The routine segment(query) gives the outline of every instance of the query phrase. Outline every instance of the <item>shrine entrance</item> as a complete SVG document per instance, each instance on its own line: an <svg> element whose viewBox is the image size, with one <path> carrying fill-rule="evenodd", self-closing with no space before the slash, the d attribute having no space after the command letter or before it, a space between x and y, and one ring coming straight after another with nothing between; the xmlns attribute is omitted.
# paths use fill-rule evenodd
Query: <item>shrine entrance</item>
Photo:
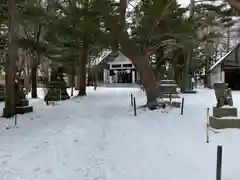
<svg viewBox="0 0 240 180"><path fill-rule="evenodd" d="M133 71L129 70L124 71L126 70L122 70L117 72L118 79L118 83L133 83L132 78L132 72Z"/></svg>

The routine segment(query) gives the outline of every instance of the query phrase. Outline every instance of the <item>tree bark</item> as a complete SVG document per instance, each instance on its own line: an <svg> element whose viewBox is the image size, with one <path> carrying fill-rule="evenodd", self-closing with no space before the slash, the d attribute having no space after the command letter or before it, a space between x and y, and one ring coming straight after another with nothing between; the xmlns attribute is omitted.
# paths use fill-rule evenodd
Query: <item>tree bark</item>
<svg viewBox="0 0 240 180"><path fill-rule="evenodd" d="M85 96L86 94L86 75L87 71L86 68L88 60L88 44L86 35L84 35L83 40L83 49L82 58L80 60L80 83L78 96Z"/></svg>
<svg viewBox="0 0 240 180"><path fill-rule="evenodd" d="M121 49L123 54L127 56L132 62L136 69L140 74L141 81L145 90L147 98L147 102L146 104L148 108L152 110L156 109L158 105L157 102L158 93L157 89L156 84L154 73L151 66L150 65L149 61L146 56L142 54L138 48L129 40L125 40L127 41L124 43L123 42L121 43L122 49Z"/></svg>
<svg viewBox="0 0 240 180"><path fill-rule="evenodd" d="M101 8L98 9L100 14L105 20L106 25L109 27L113 39L117 39L117 41L120 45L121 49L120 47L121 52L131 60L136 69L140 74L141 80L145 89L146 94L147 98L147 105L149 109L156 109L157 107L157 96L158 96L155 79L153 71L148 59L142 51L141 46L136 44L132 39L130 39L128 32L127 34L126 19L126 14L127 0L120 0L119 5L119 18L116 23L116 19L112 18L111 17L105 9Z"/></svg>
<svg viewBox="0 0 240 180"><path fill-rule="evenodd" d="M118 31L115 26L115 37L118 37L118 40L121 46L121 50L123 53L125 55L131 60L136 69L140 74L141 81L145 90L147 98L147 102L146 104L149 109L152 110L156 109L158 105L157 102L158 93L157 89L156 84L154 73L149 61L147 54L144 49L146 48L146 44L141 45L143 46L138 46L130 39L126 29L126 16L127 0L120 0L119 7L120 17L119 22L120 20L120 26Z"/></svg>
<svg viewBox="0 0 240 180"><path fill-rule="evenodd" d="M35 52L36 58L34 62L33 63L32 69L31 72L32 89L32 98L37 98L37 72L38 66L40 63L40 59L41 57L39 52ZM39 44L40 42L40 38L42 30L42 26L41 24L37 24L35 28L34 36L35 36L36 43Z"/></svg>
<svg viewBox="0 0 240 180"><path fill-rule="evenodd" d="M140 54L142 53L132 53L122 49L123 54L127 56L132 62L136 69L140 74L141 81L145 90L147 98L147 102L146 104L148 108L152 110L156 109L158 104L157 103L158 92L157 90L155 78L152 68L150 65L149 60L143 55ZM122 46L130 50L133 46L128 47L128 45L122 45L121 43Z"/></svg>
<svg viewBox="0 0 240 180"><path fill-rule="evenodd" d="M229 5L233 7L236 11L238 11L239 14L240 10L240 2L237 0L228 0Z"/></svg>
<svg viewBox="0 0 240 180"><path fill-rule="evenodd" d="M72 62L72 68L71 81L71 96L73 96L73 89L75 86L75 69L74 62Z"/></svg>
<svg viewBox="0 0 240 180"><path fill-rule="evenodd" d="M209 87L210 86L209 75L208 70L210 69L210 65L211 57L209 56L207 56L205 60L205 68L204 83L204 87Z"/></svg>
<svg viewBox="0 0 240 180"><path fill-rule="evenodd" d="M18 26L16 20L16 7L15 0L8 0L8 52L6 66L5 65L6 73L6 86L5 103L5 107L3 111L3 117L9 118L13 116L15 113L15 85L16 67L16 63L18 52L17 44L16 40L18 31Z"/></svg>
<svg viewBox="0 0 240 180"><path fill-rule="evenodd" d="M181 87L181 92L183 92L187 89L189 88L189 75L188 77L189 73L190 57L190 52L191 54L190 50L187 54L187 56L184 63L183 72L183 79L182 83L183 83Z"/></svg>
<svg viewBox="0 0 240 180"><path fill-rule="evenodd" d="M38 66L34 63L33 67L32 65L31 74L31 80L32 90L31 94L32 98L37 98L37 68Z"/></svg>
<svg viewBox="0 0 240 180"><path fill-rule="evenodd" d="M75 72L76 76L75 81L74 79L75 85L75 90L79 90L80 86L80 73L81 69L80 66L80 60L78 60L78 61Z"/></svg>
<svg viewBox="0 0 240 180"><path fill-rule="evenodd" d="M31 71L31 83L32 87L31 90L32 88L32 92L31 94L32 98L37 98L37 74L39 73L37 73L39 62L40 64L40 58L41 58L40 54L36 52L35 55L36 53L36 59L33 60L33 63Z"/></svg>

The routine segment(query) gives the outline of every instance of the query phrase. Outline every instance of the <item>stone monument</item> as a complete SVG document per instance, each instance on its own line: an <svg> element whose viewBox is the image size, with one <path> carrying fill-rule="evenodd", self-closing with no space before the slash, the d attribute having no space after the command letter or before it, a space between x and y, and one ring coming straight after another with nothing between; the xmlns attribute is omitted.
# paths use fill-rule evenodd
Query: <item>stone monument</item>
<svg viewBox="0 0 240 180"><path fill-rule="evenodd" d="M164 98L168 98L170 95L171 93L172 97L173 98L178 98L179 96L177 90L178 86L175 81L174 79L174 75L173 70L170 66L167 71L167 79L162 79L158 85L159 90L161 93L161 97Z"/></svg>
<svg viewBox="0 0 240 180"><path fill-rule="evenodd" d="M159 80L164 80L165 78L166 68L163 64L160 69L159 76Z"/></svg>
<svg viewBox="0 0 240 180"><path fill-rule="evenodd" d="M233 102L231 90L226 83L222 82L216 82L218 83L214 83L214 87L215 95L217 102L216 106L214 108L213 106L213 111L212 116L209 117L209 125L214 128L218 129L227 128L240 128L240 118L238 118L237 108L233 106Z"/></svg>
<svg viewBox="0 0 240 180"><path fill-rule="evenodd" d="M175 107L180 107L181 103L177 101L176 102L176 98L180 98L179 94L177 90L178 86L175 81L174 78L174 73L172 67L169 67L167 71L167 79L160 80L160 83L158 85L159 93L159 97L162 98L168 98ZM172 102L172 99L175 99L175 101L173 100Z"/></svg>
<svg viewBox="0 0 240 180"><path fill-rule="evenodd" d="M31 106L30 107L29 102L26 98L26 95L24 91L23 80L19 78L20 79L16 79L15 84L15 114L22 114L26 113L33 112L33 106ZM3 108L3 111L5 111L5 108Z"/></svg>
<svg viewBox="0 0 240 180"><path fill-rule="evenodd" d="M174 72L172 67L170 66L167 71L167 78L170 80L174 80Z"/></svg>
<svg viewBox="0 0 240 180"><path fill-rule="evenodd" d="M30 106L29 104L29 100L26 99L26 93L24 91L24 80L20 78L18 78L20 79L16 81L15 86L15 96L16 108L15 113L18 114L22 114L26 113L33 112L33 106Z"/></svg>
<svg viewBox="0 0 240 180"><path fill-rule="evenodd" d="M48 104L49 101L57 101L66 100L70 98L70 97L67 92L67 86L65 80L62 78L64 77L63 72L63 67L59 67L56 69L52 69L51 78L50 76L50 81L47 86L47 93L45 97L44 96L44 101Z"/></svg>

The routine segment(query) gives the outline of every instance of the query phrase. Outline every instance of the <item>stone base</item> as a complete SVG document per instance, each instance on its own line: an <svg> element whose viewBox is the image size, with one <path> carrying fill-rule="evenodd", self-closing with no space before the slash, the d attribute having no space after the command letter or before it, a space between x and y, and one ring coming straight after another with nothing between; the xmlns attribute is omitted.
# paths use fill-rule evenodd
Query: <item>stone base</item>
<svg viewBox="0 0 240 180"><path fill-rule="evenodd" d="M209 119L209 125L213 128L218 129L233 128L240 128L240 116L239 118L233 117L218 118L216 117L210 116Z"/></svg>
<svg viewBox="0 0 240 180"><path fill-rule="evenodd" d="M16 106L28 106L29 105L29 101L26 99L21 99L19 104Z"/></svg>
<svg viewBox="0 0 240 180"><path fill-rule="evenodd" d="M229 117L227 116L233 117L237 117L237 109L236 107L232 107L228 106L230 107L220 107L222 108L213 107L213 116L218 118L225 117Z"/></svg>
<svg viewBox="0 0 240 180"><path fill-rule="evenodd" d="M160 80L160 84L176 84L175 80Z"/></svg>
<svg viewBox="0 0 240 180"><path fill-rule="evenodd" d="M23 114L33 112L33 106L24 106L20 107L22 106L17 106L16 109L16 114ZM3 113L5 110L5 108L3 108Z"/></svg>
<svg viewBox="0 0 240 180"><path fill-rule="evenodd" d="M180 108L181 106L181 102L175 101L172 102L173 107Z"/></svg>
<svg viewBox="0 0 240 180"><path fill-rule="evenodd" d="M172 101L172 103L171 101L172 107L179 108L181 107L181 102L176 101ZM167 101L167 104L170 105L170 101Z"/></svg>
<svg viewBox="0 0 240 180"><path fill-rule="evenodd" d="M31 112L33 112L33 106L17 106L16 109L16 114L23 114Z"/></svg>
<svg viewBox="0 0 240 180"><path fill-rule="evenodd" d="M66 88L49 88L47 93L45 97L44 96L44 101L58 101L70 99L70 97L67 92Z"/></svg>
<svg viewBox="0 0 240 180"><path fill-rule="evenodd" d="M157 87L159 90L159 92L166 93L177 93L177 91L178 85L176 84L161 84Z"/></svg>
<svg viewBox="0 0 240 180"><path fill-rule="evenodd" d="M186 90L181 93L185 94L196 94L198 92L195 90Z"/></svg>
<svg viewBox="0 0 240 180"><path fill-rule="evenodd" d="M172 93L174 94L171 94L171 98L173 99L176 98L180 98L180 95L176 93ZM168 98L169 99L170 98L170 94L163 94L158 97L163 98Z"/></svg>

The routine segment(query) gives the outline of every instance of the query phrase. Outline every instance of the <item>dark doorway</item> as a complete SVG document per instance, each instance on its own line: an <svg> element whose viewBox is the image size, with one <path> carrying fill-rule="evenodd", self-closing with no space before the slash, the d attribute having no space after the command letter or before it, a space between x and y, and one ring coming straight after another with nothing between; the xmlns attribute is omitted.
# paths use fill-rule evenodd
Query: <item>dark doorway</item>
<svg viewBox="0 0 240 180"><path fill-rule="evenodd" d="M240 90L240 70L228 70L226 71L225 72L225 82L228 83L228 87L232 89L233 90Z"/></svg>
<svg viewBox="0 0 240 180"><path fill-rule="evenodd" d="M127 73L126 71L122 71L118 72L118 83L132 83L132 78L131 73Z"/></svg>

